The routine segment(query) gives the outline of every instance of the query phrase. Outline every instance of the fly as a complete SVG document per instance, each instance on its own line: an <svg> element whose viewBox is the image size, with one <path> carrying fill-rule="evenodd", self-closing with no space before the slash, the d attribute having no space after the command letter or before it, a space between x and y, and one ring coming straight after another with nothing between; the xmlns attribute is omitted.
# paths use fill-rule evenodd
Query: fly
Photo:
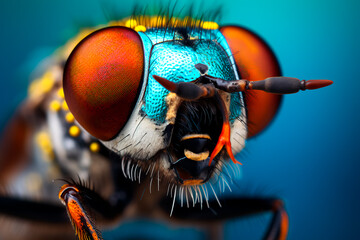
<svg viewBox="0 0 360 240"><path fill-rule="evenodd" d="M267 198L245 198L233 197L221 199L215 185L222 191L226 188L231 189L231 179L224 169L227 164L236 176L237 170L236 164L242 164L234 157L244 148L245 140L259 134L271 121L278 109L282 94L295 93L302 90L322 88L331 84L330 80L302 80L282 76L276 57L264 41L252 32L237 26L220 26L215 22L199 20L189 17L159 16L136 16L113 23L109 26L84 33L65 47L61 55L66 65L57 62L41 78L31 84L29 97L19 115L15 117L8 129L11 134L5 135L9 142L21 146L35 138L37 147L43 155L40 159L48 159L46 166L54 171L51 176L79 177L79 181L66 181L57 196L65 206L67 213L58 205L45 203L35 210L38 203L14 198L5 195L0 197L1 213L32 220L36 214L40 222L64 223L68 217L79 239L102 239L100 228L107 222L118 222L141 216L154 217L167 221L213 223L260 212L271 211L273 215L265 239L286 239L288 225L288 219L283 202L279 199ZM12 156L15 164L21 162L12 147L2 151L2 156ZM100 187L99 192L83 182L91 176L96 176L93 181ZM2 171L7 173L16 168L9 163ZM16 133L21 130L29 134L18 140ZM28 209L32 214L19 210L12 211L16 202L16 209ZM30 116L35 117L33 122L26 121Z"/></svg>

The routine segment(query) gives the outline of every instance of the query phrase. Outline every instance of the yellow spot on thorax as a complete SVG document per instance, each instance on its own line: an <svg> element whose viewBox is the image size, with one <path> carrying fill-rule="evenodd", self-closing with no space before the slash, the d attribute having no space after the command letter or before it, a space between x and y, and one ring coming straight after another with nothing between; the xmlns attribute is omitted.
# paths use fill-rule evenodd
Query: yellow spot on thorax
<svg viewBox="0 0 360 240"><path fill-rule="evenodd" d="M64 99L64 93L63 88L60 88L57 93L58 93L58 96L63 99Z"/></svg>
<svg viewBox="0 0 360 240"><path fill-rule="evenodd" d="M92 143L91 143L89 147L90 149L90 151L95 152L95 153L100 151L100 145L98 143L94 142Z"/></svg>
<svg viewBox="0 0 360 240"><path fill-rule="evenodd" d="M44 74L41 78L37 79L31 83L29 87L28 92L30 96L31 97L35 98L47 93L51 90L55 82L55 79L53 73L50 71L48 71L44 73Z"/></svg>
<svg viewBox="0 0 360 240"><path fill-rule="evenodd" d="M51 101L49 106L51 111L56 112L60 110L61 109L61 105L59 101L55 100Z"/></svg>
<svg viewBox="0 0 360 240"><path fill-rule="evenodd" d="M69 109L67 104L65 100L62 102L62 108L64 111L68 111Z"/></svg>
<svg viewBox="0 0 360 240"><path fill-rule="evenodd" d="M35 140L37 144L42 152L44 160L49 161L53 160L54 159L54 155L52 143L50 137L48 133L44 131L43 131L41 132L40 132L36 135Z"/></svg>
<svg viewBox="0 0 360 240"><path fill-rule="evenodd" d="M70 136L74 137L78 137L79 136L81 132L79 127L75 125L74 125L70 127L69 132Z"/></svg>
<svg viewBox="0 0 360 240"><path fill-rule="evenodd" d="M75 119L72 113L70 112L68 112L65 116L65 118L66 122L71 123L73 123Z"/></svg>

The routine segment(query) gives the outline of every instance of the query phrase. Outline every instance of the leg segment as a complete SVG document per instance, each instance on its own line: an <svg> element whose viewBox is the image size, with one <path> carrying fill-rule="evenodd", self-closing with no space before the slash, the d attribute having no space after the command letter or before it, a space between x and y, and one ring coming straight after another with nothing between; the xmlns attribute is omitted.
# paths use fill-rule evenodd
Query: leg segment
<svg viewBox="0 0 360 240"><path fill-rule="evenodd" d="M97 214L96 216L109 220L114 219L115 217L120 215L128 203L126 196L124 201L119 200L114 202L116 204L110 204L110 202L105 200L98 194L94 191L80 184L72 183L68 182L68 184L63 185L59 193L59 198L66 207L68 215L75 230L80 240L90 239L93 240L102 240L101 233L96 227L92 218L93 214Z"/></svg>
<svg viewBox="0 0 360 240"><path fill-rule="evenodd" d="M25 220L41 222L48 223L64 223L68 221L66 216L66 212L64 211L63 207L53 204L41 202L37 202L28 200L11 197L5 196L0 196L0 213L8 216L13 217L19 218Z"/></svg>
<svg viewBox="0 0 360 240"><path fill-rule="evenodd" d="M276 199L273 203L273 214L274 212L272 219L271 224L268 229L265 240L266 239L274 239L285 240L288 232L288 216L286 211L284 208L282 201Z"/></svg>
<svg viewBox="0 0 360 240"><path fill-rule="evenodd" d="M225 220L234 218L245 217L249 215L260 213L268 212L270 211L274 213L269 227L264 237L267 240L282 240L286 239L288 228L288 217L281 200L277 199L247 198L231 198L221 201L221 206L215 201L209 201L209 208L203 208L198 204L193 208L182 208L179 203L176 203L172 216L180 220L193 220L201 222L209 222ZM172 199L167 199L163 200L162 205L164 211L170 211L172 204Z"/></svg>
<svg viewBox="0 0 360 240"><path fill-rule="evenodd" d="M76 233L80 240L90 239L93 240L102 240L101 233L96 229L92 220L83 206L84 204L83 198L78 188L77 187L66 184L60 189L59 197L63 203L65 205L70 219L76 232Z"/></svg>

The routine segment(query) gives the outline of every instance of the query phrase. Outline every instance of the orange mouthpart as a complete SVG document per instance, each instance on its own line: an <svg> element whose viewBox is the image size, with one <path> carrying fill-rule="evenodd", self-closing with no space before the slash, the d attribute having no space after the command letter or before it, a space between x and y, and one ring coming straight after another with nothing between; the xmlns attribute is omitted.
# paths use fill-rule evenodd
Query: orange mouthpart
<svg viewBox="0 0 360 240"><path fill-rule="evenodd" d="M203 183L203 180L201 179L191 179L189 180L184 180L183 185L199 185Z"/></svg>
<svg viewBox="0 0 360 240"><path fill-rule="evenodd" d="M222 130L217 143L212 153L211 154L209 162L209 166L210 166L212 161L222 149L225 145L225 147L229 156L234 163L242 165L242 163L236 160L233 154L231 149L230 134L230 125L228 121L225 121L223 124Z"/></svg>

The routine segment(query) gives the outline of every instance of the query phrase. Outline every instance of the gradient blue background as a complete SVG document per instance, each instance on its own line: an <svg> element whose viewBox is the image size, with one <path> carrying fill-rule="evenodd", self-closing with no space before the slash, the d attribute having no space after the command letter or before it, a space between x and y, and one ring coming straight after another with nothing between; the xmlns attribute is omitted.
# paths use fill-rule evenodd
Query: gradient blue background
<svg viewBox="0 0 360 240"><path fill-rule="evenodd" d="M360 33L360 1L342 0L325 1L303 0L288 1L282 0L244 1L232 1L228 0L221 3L210 0L203 4L205 9L216 8L221 5L223 9L222 24L239 24L251 29L259 34L268 42L275 52L283 69L283 75L305 79L331 79L335 83L330 87L312 92L308 91L285 97L280 112L271 126L260 136L248 142L246 158L242 158L243 166L243 177L241 185L247 189L263 187L267 190L261 195L280 195L285 201L289 212L290 222L289 239L359 239L360 233L360 149L359 145L360 103L359 97L360 83L359 51ZM48 1L44 0L22 1L17 0L7 1L1 0L0 5L0 79L2 86L0 90L0 122L2 127L15 108L25 96L30 70L45 56L49 54L58 46L62 45L69 36L74 33L74 23L101 22L105 21L101 7L104 3L94 0L64 0ZM225 224L226 239L236 239L241 235L244 239L257 238L267 221L235 220ZM115 1L121 12L130 13L133 5L132 1ZM240 192L242 188L232 187L235 191ZM179 1L180 6L187 1Z"/></svg>

